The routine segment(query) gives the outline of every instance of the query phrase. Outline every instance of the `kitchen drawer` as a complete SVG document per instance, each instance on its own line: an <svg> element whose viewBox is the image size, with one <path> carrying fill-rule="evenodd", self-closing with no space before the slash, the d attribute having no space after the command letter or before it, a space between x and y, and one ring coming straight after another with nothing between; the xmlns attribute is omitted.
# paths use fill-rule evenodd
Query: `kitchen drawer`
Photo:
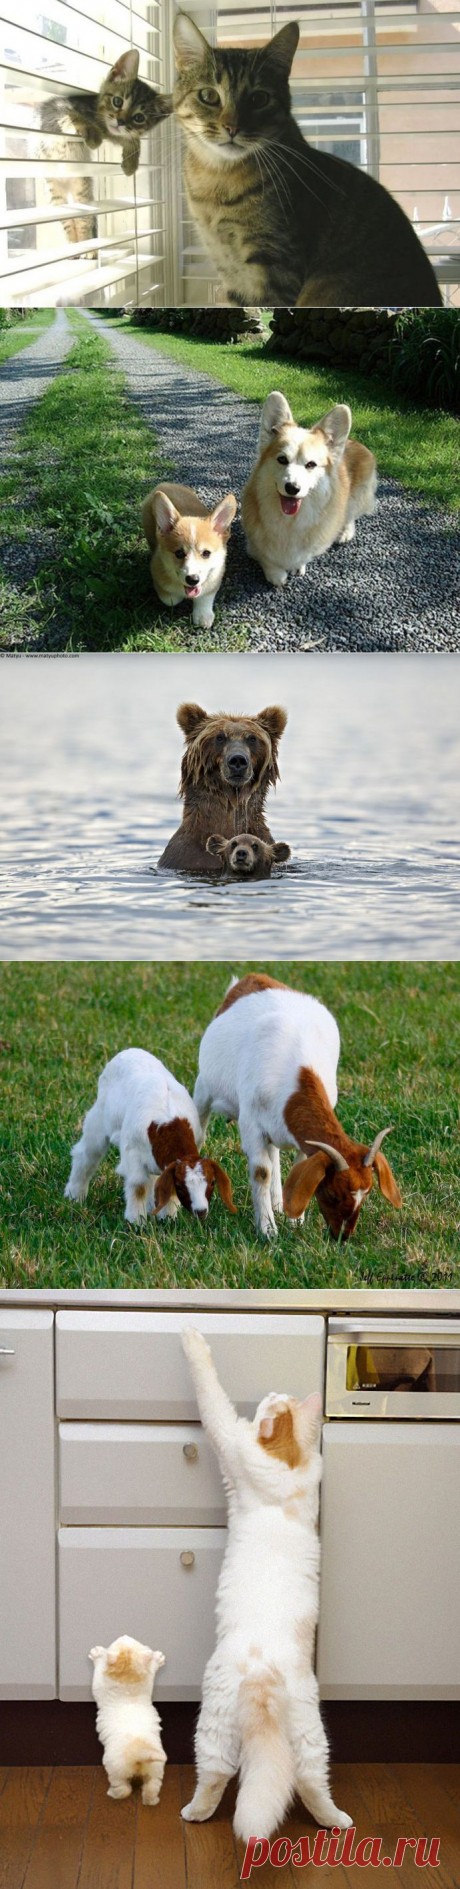
<svg viewBox="0 0 460 1889"><path fill-rule="evenodd" d="M190 1524L214 1526L226 1524L226 1506L222 1480L216 1458L199 1424L153 1425L61 1422L59 1430L60 1496L59 1508L60 1520L65 1524L137 1525Z"/></svg>
<svg viewBox="0 0 460 1889"><path fill-rule="evenodd" d="M324 1367L324 1319L306 1315L260 1314L138 1313L75 1311L56 1314L57 1413L62 1418L194 1420L198 1416L190 1373L182 1350L180 1332L186 1325L199 1327L209 1340L218 1373L226 1389L242 1413L252 1415L258 1402L270 1390L288 1391L302 1397L314 1390L322 1390Z"/></svg>
<svg viewBox="0 0 460 1889"><path fill-rule="evenodd" d="M64 1701L90 1698L92 1670L87 1653L94 1644L107 1644L124 1632L164 1652L167 1660L156 1681L155 1698L175 1700L199 1699L204 1668L215 1641L214 1601L218 1577L227 1536L222 1529L63 1528L59 1529L60 1636L60 1672L59 1695Z"/></svg>
<svg viewBox="0 0 460 1889"><path fill-rule="evenodd" d="M0 1699L50 1699L56 1696L55 1560L55 1453L53 1312L13 1309L0 1312L0 1481L1 1493L0 1544Z"/></svg>

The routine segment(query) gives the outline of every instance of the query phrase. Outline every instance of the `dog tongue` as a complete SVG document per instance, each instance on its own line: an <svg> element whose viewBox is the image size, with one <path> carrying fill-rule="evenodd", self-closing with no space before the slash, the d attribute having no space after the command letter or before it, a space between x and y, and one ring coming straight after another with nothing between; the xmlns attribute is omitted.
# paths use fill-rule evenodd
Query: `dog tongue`
<svg viewBox="0 0 460 1889"><path fill-rule="evenodd" d="M195 597L199 595L199 586L192 587L186 586L186 596L191 598Z"/></svg>
<svg viewBox="0 0 460 1889"><path fill-rule="evenodd" d="M295 516L298 512L300 508L301 500L300 498L292 498L280 495L282 509L284 514L290 516Z"/></svg>

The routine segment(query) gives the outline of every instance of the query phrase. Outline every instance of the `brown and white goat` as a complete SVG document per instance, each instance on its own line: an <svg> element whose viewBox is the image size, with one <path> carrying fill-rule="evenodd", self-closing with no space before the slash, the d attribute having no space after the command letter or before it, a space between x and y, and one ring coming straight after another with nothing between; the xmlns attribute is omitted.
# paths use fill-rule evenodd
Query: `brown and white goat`
<svg viewBox="0 0 460 1889"><path fill-rule="evenodd" d="M106 1065L100 1077L96 1101L85 1117L82 1135L72 1150L71 1173L65 1189L66 1198L85 1200L91 1179L111 1144L121 1152L117 1172L123 1177L125 1194L125 1217L130 1223L145 1219L149 1212L161 1220L176 1217L180 1205L204 1220L215 1185L229 1211L236 1212L229 1178L215 1159L201 1157L199 1150L203 1138L197 1110L188 1092L155 1056L137 1047L120 1052Z"/></svg>
<svg viewBox="0 0 460 1889"><path fill-rule="evenodd" d="M238 1121L242 1145L249 1164L256 1225L266 1237L276 1236L275 1212L283 1209L291 1219L300 1219L315 1194L322 1214L334 1238L348 1239L355 1230L362 1202L377 1180L382 1195L396 1208L402 1205L399 1189L380 1145L389 1129L382 1130L369 1145L356 1141L344 1131L334 1111L337 1098L336 1074L340 1050L339 1028L330 1012L315 998L295 991L263 973L251 973L233 985L202 1039L194 1097L203 1133L211 1111ZM295 1145L301 1152L282 1189L279 1149Z"/></svg>

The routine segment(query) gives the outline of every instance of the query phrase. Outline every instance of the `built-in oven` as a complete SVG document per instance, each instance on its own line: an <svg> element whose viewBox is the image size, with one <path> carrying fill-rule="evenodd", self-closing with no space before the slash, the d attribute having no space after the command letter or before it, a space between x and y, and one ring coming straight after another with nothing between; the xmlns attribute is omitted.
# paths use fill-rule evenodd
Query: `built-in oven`
<svg viewBox="0 0 460 1889"><path fill-rule="evenodd" d="M403 1318L331 1318L328 1322L325 1413L327 1419L429 1419L460 1420L460 1320Z"/></svg>

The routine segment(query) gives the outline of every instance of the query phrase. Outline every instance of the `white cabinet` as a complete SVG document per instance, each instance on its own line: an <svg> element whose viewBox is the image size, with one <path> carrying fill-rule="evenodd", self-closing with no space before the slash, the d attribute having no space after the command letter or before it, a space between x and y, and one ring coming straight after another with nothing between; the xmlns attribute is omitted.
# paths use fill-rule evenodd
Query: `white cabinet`
<svg viewBox="0 0 460 1889"><path fill-rule="evenodd" d="M172 1700L199 1699L204 1667L213 1647L215 1636L214 1597L227 1534L222 1529L70 1528L59 1530L60 1644L60 1698L67 1700L89 1699L92 1671L87 1654L94 1644L108 1644L125 1631L166 1653L166 1663L156 1680L155 1697Z"/></svg>
<svg viewBox="0 0 460 1889"><path fill-rule="evenodd" d="M87 1525L166 1525L191 1524L213 1526L226 1524L226 1503L222 1479L216 1457L199 1424L159 1424L83 1423L67 1422L59 1425L60 1490L59 1515L61 1523Z"/></svg>
<svg viewBox="0 0 460 1889"><path fill-rule="evenodd" d="M61 1418L184 1421L198 1418L190 1372L181 1346L181 1330L186 1324L198 1327L208 1337L219 1378L241 1413L252 1415L263 1395L275 1388L303 1397L315 1389L322 1389L324 1369L324 1320L318 1316L277 1314L88 1312L58 1312L56 1322L57 1413Z"/></svg>
<svg viewBox="0 0 460 1889"><path fill-rule="evenodd" d="M326 1424L323 1439L321 1615L318 1648L318 1670L322 1696L342 1698L460 1698L460 1427L459 1423L366 1423L347 1422Z"/></svg>
<svg viewBox="0 0 460 1889"><path fill-rule="evenodd" d="M0 1311L0 1473L1 1495L0 1534L0 1698L46 1698L56 1696L55 1593L54 1418L53 1314L50 1311Z"/></svg>

